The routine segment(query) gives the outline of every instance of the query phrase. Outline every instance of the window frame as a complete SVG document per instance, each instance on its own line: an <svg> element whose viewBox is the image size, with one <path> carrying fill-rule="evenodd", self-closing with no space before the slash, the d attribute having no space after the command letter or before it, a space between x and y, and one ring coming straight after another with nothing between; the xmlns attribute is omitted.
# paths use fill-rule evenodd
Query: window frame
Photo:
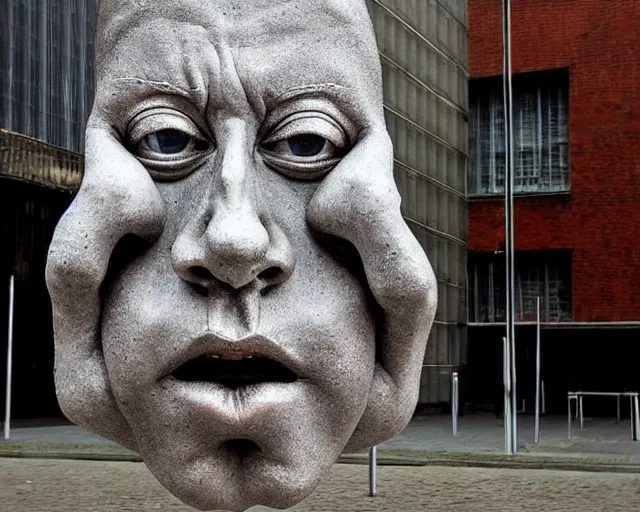
<svg viewBox="0 0 640 512"><path fill-rule="evenodd" d="M541 300L541 320L546 323L565 323L572 322L574 317L573 276L573 251L568 249L551 249L549 250L517 251L515 255L516 274L515 279L516 322L535 322L535 313L524 307L530 298L523 292L522 283L533 283L544 290ZM501 251L494 252L475 252L469 253L468 263L469 285L468 316L470 323L487 324L504 323L506 314L504 297L506 296L505 253ZM564 285L564 291L570 295L564 302L558 293L551 297L552 280L554 284L559 281ZM542 279L522 281L522 277L524 268L539 275ZM553 320L551 318L551 304L559 300L569 305L566 309L555 308ZM481 267L486 268L486 273L478 272ZM540 266L530 265L534 262L541 262ZM549 266L552 261L556 266ZM550 275L552 269L555 275Z"/></svg>
<svg viewBox="0 0 640 512"><path fill-rule="evenodd" d="M565 148L564 155L558 156L564 161L566 170L565 183L560 186L550 186L536 190L518 185L518 181L527 179L519 169L518 163L518 153L521 146L515 141L514 155L516 163L514 196L563 195L570 194L571 188L570 115L570 77L569 68L554 69L514 74L514 105L516 95L528 85L534 84L539 98L536 105L538 132L538 140L542 141L542 111L543 104L541 95L544 90L550 91L554 88L564 88L565 110L557 109L558 116L564 114L566 130L555 137L560 140L553 145L549 144L548 151L551 152L554 146ZM487 95L497 96L499 106L502 96L502 76L474 78L470 81L469 104L469 145L470 155L468 167L467 190L470 199L494 198L504 196L504 177L499 181L499 170L493 167L489 173L493 191L489 192L482 192L483 173L474 156L481 154L482 138L474 135L473 111L476 120L480 119L481 102L474 102L474 98L484 94L485 106L496 100L491 98L487 99ZM527 144L534 152L537 146L539 154L544 150L544 144ZM494 109L489 109L488 115L492 117L491 124L496 122ZM550 182L559 169L549 168ZM502 130L493 139L504 138L504 121ZM491 166L495 167L495 157L491 159ZM542 164L536 174L542 175ZM496 155L501 152L492 150L491 154ZM505 110L500 108L498 114Z"/></svg>

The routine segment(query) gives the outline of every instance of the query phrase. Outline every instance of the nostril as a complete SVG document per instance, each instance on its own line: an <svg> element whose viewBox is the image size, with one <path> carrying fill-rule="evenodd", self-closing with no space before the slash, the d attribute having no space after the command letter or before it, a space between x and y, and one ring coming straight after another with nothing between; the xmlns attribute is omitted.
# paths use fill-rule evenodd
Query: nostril
<svg viewBox="0 0 640 512"><path fill-rule="evenodd" d="M281 268L274 266L275 267L270 267L261 272L257 277L262 280L268 284L274 284L280 280L284 272Z"/></svg>
<svg viewBox="0 0 640 512"><path fill-rule="evenodd" d="M204 267L200 266L194 266L189 269L193 276L200 280L210 281L214 279L214 275L210 271Z"/></svg>

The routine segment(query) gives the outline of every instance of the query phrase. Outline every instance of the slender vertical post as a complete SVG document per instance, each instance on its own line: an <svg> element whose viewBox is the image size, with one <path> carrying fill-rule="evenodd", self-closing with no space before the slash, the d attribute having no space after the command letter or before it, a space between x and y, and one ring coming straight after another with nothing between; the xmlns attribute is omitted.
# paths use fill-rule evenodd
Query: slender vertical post
<svg viewBox="0 0 640 512"><path fill-rule="evenodd" d="M369 495L371 497L376 497L377 493L377 455L377 446L370 447L369 456L369 486L370 490Z"/></svg>
<svg viewBox="0 0 640 512"><path fill-rule="evenodd" d="M6 375L6 388L5 411L4 434L4 439L7 440L10 438L11 401L12 387L12 361L13 339L13 324L14 302L14 276L11 274L9 285L9 307L8 330L7 366Z"/></svg>
<svg viewBox="0 0 640 512"><path fill-rule="evenodd" d="M541 379L541 414L544 415L546 414L546 407L545 388L545 384L543 379Z"/></svg>
<svg viewBox="0 0 640 512"><path fill-rule="evenodd" d="M631 440L634 441L636 440L636 419L634 418L635 410L633 406L633 395L629 395L629 417L630 419L629 423L631 424Z"/></svg>
<svg viewBox="0 0 640 512"><path fill-rule="evenodd" d="M636 441L640 441L640 407L638 404L638 395L636 394L633 398L633 410L635 419L636 431L636 436L634 440Z"/></svg>
<svg viewBox="0 0 640 512"><path fill-rule="evenodd" d="M579 406L579 410L580 428L582 431L584 424L583 404L583 395L579 395L578 402Z"/></svg>
<svg viewBox="0 0 640 512"><path fill-rule="evenodd" d="M619 393L616 398L617 398L617 408L616 423L619 424L621 420L621 405L620 403L621 401Z"/></svg>
<svg viewBox="0 0 640 512"><path fill-rule="evenodd" d="M534 434L534 443L539 443L540 433L540 408L541 362L541 333L540 310L540 296L537 299L537 311L536 334L536 364L535 411Z"/></svg>
<svg viewBox="0 0 640 512"><path fill-rule="evenodd" d="M572 399L571 395L568 395L568 439L571 439L571 426L572 418L571 403L571 399ZM577 406L577 400L576 402L576 408Z"/></svg>
<svg viewBox="0 0 640 512"><path fill-rule="evenodd" d="M505 131L505 241L506 267L506 332L507 342L510 346L510 357L509 366L511 385L511 403L509 420L512 432L511 439L512 445L511 450L514 454L517 450L517 408L516 375L515 314L515 260L514 253L515 249L514 240L514 147L513 124L513 96L511 50L511 0L503 0L502 4L503 28L503 80Z"/></svg>
<svg viewBox="0 0 640 512"><path fill-rule="evenodd" d="M459 380L457 372L452 372L452 397L451 401L452 415L452 426L453 436L456 437L458 432L458 425L459 403Z"/></svg>
<svg viewBox="0 0 640 512"><path fill-rule="evenodd" d="M512 402L511 401L511 386L510 357L510 347L505 336L503 339L503 370L504 392L504 417L505 439L505 452L508 454L513 454L512 430L511 413Z"/></svg>

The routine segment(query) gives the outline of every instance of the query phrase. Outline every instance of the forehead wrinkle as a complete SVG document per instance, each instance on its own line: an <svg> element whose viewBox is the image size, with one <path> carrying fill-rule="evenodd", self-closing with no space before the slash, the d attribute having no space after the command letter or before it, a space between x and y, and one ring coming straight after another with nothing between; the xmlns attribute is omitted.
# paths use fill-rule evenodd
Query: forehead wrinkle
<svg viewBox="0 0 640 512"><path fill-rule="evenodd" d="M359 90L368 97L373 97L379 81L379 62L372 25L364 0L316 0L310 3L293 0L186 0L181 2L162 0L143 2L136 0L103 0L104 4L119 5L121 14L110 8L112 18L104 21L119 27L121 37L128 32L136 32L141 18L149 20L144 25L157 33L160 20L165 27L185 26L197 28L207 42L207 51L178 51L172 46L166 52L183 61L199 62L199 66L187 66L187 70L200 70L196 73L179 73L181 80L167 73L166 66L159 67L163 74L134 76L156 82L170 82L187 90L191 88L195 77L206 75L208 91L201 92L216 103L223 95L219 88L223 85L228 86L229 77L220 77L220 61L216 73L209 69L210 61L201 56L206 53L220 59L223 53L231 52L235 78L231 76L255 112L265 110L263 98L268 101L274 96L281 95L293 78L293 86L334 82ZM140 43L148 47L149 29ZM257 52L262 55L254 61L250 55ZM293 75L288 70L298 69Z"/></svg>
<svg viewBox="0 0 640 512"><path fill-rule="evenodd" d="M202 25L181 23L177 28L175 22L164 18L158 18L129 29L110 54L103 53L98 80L102 85L110 84L118 87L122 84L137 85L141 91L174 94L188 98L202 108L207 105L210 83L216 84L220 69L218 54L208 37L208 32Z"/></svg>
<svg viewBox="0 0 640 512"><path fill-rule="evenodd" d="M302 32L326 33L328 29L348 29L365 43L375 42L372 25L365 0L147 0L102 0L98 20L98 39L108 48L113 48L131 28L138 26L141 19L150 20L165 18L174 23L198 24L211 34L223 32L228 36L229 43L237 47L259 46Z"/></svg>

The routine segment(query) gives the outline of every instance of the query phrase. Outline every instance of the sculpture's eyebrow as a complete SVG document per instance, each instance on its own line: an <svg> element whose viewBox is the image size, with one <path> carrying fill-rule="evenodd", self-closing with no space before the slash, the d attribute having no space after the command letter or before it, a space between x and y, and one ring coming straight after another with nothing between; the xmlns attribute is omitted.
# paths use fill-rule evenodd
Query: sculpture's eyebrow
<svg viewBox="0 0 640 512"><path fill-rule="evenodd" d="M131 76L124 76L110 78L105 85L113 94L120 106L124 99L128 103L137 103L145 98L159 94L170 96L177 96L192 103L200 109L204 109L207 103L208 94L206 90L196 87L188 87L161 80L151 80L146 78Z"/></svg>
<svg viewBox="0 0 640 512"><path fill-rule="evenodd" d="M290 101L298 99L323 97L335 103L339 106L348 110L357 111L359 101L355 90L349 87L333 83L323 83L319 84L312 84L301 86L292 87L279 94L265 97L265 106L268 112L281 104Z"/></svg>
<svg viewBox="0 0 640 512"><path fill-rule="evenodd" d="M278 102L285 101L295 96L306 95L310 93L319 93L317 92L328 93L334 92L343 93L351 92L349 88L338 84L330 83L324 83L320 84L312 84L294 87L288 89L273 99Z"/></svg>

